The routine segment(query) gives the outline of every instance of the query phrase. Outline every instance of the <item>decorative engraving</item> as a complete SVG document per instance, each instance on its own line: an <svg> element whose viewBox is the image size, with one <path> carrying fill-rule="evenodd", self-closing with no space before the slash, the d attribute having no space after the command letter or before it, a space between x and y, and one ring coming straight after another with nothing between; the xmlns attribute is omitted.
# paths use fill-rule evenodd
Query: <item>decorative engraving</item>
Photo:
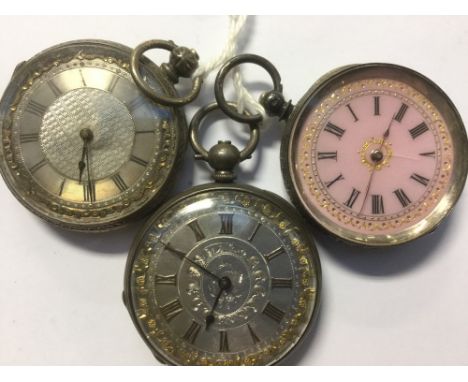
<svg viewBox="0 0 468 382"><path fill-rule="evenodd" d="M96 180L107 177L118 171L129 158L133 144L135 127L131 116L124 105L115 97L103 90L91 88L79 88L68 92L54 101L44 116L40 136L43 151L53 167L70 179L78 179L77 160L81 154L83 141L79 133L82 128L89 128L93 133L94 139L89 145L89 149L91 172Z"/></svg>

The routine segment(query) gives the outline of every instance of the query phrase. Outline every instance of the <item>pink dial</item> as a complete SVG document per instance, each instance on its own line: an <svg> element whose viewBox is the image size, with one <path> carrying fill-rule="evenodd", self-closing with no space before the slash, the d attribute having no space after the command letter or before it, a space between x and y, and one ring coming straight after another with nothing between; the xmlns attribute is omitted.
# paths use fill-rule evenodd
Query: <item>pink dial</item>
<svg viewBox="0 0 468 382"><path fill-rule="evenodd" d="M393 245L411 240L435 228L452 207L462 189L466 176L466 135L461 121L454 107L442 91L422 76L405 68L388 65L376 64L359 66L336 73L313 89L292 118L290 136L287 142L290 188L295 191L294 199L322 226L343 239L369 245Z"/></svg>

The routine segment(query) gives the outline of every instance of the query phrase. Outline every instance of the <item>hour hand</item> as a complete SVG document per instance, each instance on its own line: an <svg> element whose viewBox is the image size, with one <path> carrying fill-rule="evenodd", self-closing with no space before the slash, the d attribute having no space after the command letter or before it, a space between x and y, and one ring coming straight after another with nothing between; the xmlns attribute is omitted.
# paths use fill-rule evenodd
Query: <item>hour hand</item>
<svg viewBox="0 0 468 382"><path fill-rule="evenodd" d="M206 328L207 330L209 326L214 323L215 319L214 314L214 312L217 306L221 296L224 291L228 291L232 287L232 283L230 279L227 277L223 277L219 279L218 284L219 290L214 302L214 303L210 312L206 317L205 320Z"/></svg>
<svg viewBox="0 0 468 382"><path fill-rule="evenodd" d="M83 147L82 155L81 159L78 164L79 172L79 183L81 183L82 176L85 168L86 166L84 159L85 159L87 149L86 142Z"/></svg>
<svg viewBox="0 0 468 382"><path fill-rule="evenodd" d="M78 164L79 172L79 183L81 183L82 176L85 168L86 168L86 165L85 158L88 162L88 145L90 141L92 141L93 137L93 133L89 128L85 128L81 130L80 131L80 136L83 141L83 146L81 159ZM88 175L89 173L89 163L88 165Z"/></svg>
<svg viewBox="0 0 468 382"><path fill-rule="evenodd" d="M206 316L205 321L205 329L208 329L210 325L214 323L215 319L214 314L212 313L210 313ZM223 291L218 292L221 294L222 292Z"/></svg>

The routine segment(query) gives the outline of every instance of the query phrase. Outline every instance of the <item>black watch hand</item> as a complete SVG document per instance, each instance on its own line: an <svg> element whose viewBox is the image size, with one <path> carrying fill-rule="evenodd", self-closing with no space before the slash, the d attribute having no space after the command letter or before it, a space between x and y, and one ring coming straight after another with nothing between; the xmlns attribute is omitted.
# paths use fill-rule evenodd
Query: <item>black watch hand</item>
<svg viewBox="0 0 468 382"><path fill-rule="evenodd" d="M164 245L165 249L179 256L182 261L184 260L190 263L203 272L211 276L212 277L220 283L221 279L217 276L201 265L192 260L188 258L187 258L185 253L174 248L168 244L161 242Z"/></svg>
<svg viewBox="0 0 468 382"><path fill-rule="evenodd" d="M79 174L79 183L81 183L82 176L85 168L88 167L88 183L90 179L89 167L88 148L88 147L89 142L93 139L93 135L92 131L88 128L85 128L80 131L80 137L82 138L83 142L82 154L81 159L78 164ZM86 163L85 161L86 158Z"/></svg>
<svg viewBox="0 0 468 382"><path fill-rule="evenodd" d="M89 154L88 145L86 145L86 167L87 173L88 185L92 184L91 183L90 168L89 158Z"/></svg>
<svg viewBox="0 0 468 382"><path fill-rule="evenodd" d="M87 149L87 143L86 140L83 146L81 159L78 164L79 172L79 183L81 183L82 175L86 165L84 160L86 155Z"/></svg>
<svg viewBox="0 0 468 382"><path fill-rule="evenodd" d="M218 304L220 298L223 292L226 291L231 288L232 284L229 278L227 277L221 277L223 278L219 279L218 285L219 287L219 291L215 299L214 303L210 312L206 317L205 320L206 326L206 330L215 320L215 318L213 314Z"/></svg>

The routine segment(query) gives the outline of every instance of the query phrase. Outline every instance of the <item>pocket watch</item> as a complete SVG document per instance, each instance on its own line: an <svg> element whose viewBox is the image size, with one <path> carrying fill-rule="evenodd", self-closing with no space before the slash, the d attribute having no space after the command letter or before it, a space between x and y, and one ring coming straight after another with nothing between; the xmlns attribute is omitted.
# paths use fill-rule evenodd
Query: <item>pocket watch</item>
<svg viewBox="0 0 468 382"><path fill-rule="evenodd" d="M194 80L194 88L189 96L178 98L173 85L179 76L189 76L197 66L198 57L195 51L180 47L169 41L153 40L140 45L135 51L114 42L94 40L79 40L65 43L45 50L28 61L18 65L0 103L0 123L2 130L2 141L0 153L0 169L6 183L13 194L26 208L47 221L65 228L84 231L107 230L123 225L147 212L160 201L168 187L186 144L186 121L179 106L192 100L198 92L202 80ZM171 51L170 63L158 66L142 56L144 51L155 47Z"/></svg>
<svg viewBox="0 0 468 382"><path fill-rule="evenodd" d="M210 104L196 113L190 127L192 144L197 158L207 161L215 170L213 177L217 183L194 187L170 200L157 210L138 234L132 246L126 267L124 301L137 329L158 360L171 365L270 365L281 361L303 338L317 314L321 281L320 261L308 226L291 206L277 195L246 185L233 184L233 168L241 161L249 157L254 150L259 136L258 124L250 124L251 138L245 149L240 151L228 141L221 141L207 152L201 145L197 137L201 119L219 107L215 104Z"/></svg>
<svg viewBox="0 0 468 382"><path fill-rule="evenodd" d="M269 114L288 120L281 148L281 164L286 187L295 205L307 216L332 235L347 242L371 246L388 246L405 243L418 238L434 230L453 208L464 187L468 166L468 142L462 120L450 99L436 84L416 71L397 65L377 63L346 66L333 71L318 80L294 108L283 96L280 76L272 64L263 58L255 55L241 55L226 63L219 73L216 88L216 97L223 110L239 121L256 121L261 115L245 117L226 104L223 93L223 82L227 72L235 66L245 62L255 63L265 68L272 76L275 89L264 94L261 101Z"/></svg>

